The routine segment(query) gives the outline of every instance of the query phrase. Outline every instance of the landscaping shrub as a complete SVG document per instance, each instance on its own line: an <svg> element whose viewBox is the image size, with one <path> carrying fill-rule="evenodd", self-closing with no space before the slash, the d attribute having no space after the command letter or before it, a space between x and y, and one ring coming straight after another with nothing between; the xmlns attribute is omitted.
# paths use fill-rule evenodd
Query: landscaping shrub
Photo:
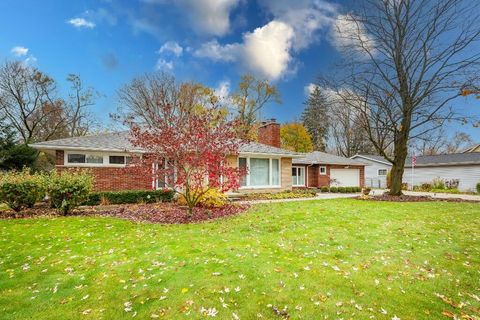
<svg viewBox="0 0 480 320"><path fill-rule="evenodd" d="M355 192L361 192L362 190L362 188L360 187L355 187Z"/></svg>
<svg viewBox="0 0 480 320"><path fill-rule="evenodd" d="M353 193L354 191L354 187L345 187L345 192L348 193Z"/></svg>
<svg viewBox="0 0 480 320"><path fill-rule="evenodd" d="M61 211L62 215L67 215L71 210L78 206L86 200L93 187L93 177L89 174L78 171L64 171L59 173L54 170L47 179L46 186L48 197L49 195L51 206Z"/></svg>
<svg viewBox="0 0 480 320"><path fill-rule="evenodd" d="M320 192L329 192L330 191L328 187L326 186L322 186L320 190L322 191Z"/></svg>
<svg viewBox="0 0 480 320"><path fill-rule="evenodd" d="M458 179L450 179L452 180L447 180L445 181L445 185L447 189L458 189L459 184L460 180Z"/></svg>
<svg viewBox="0 0 480 320"><path fill-rule="evenodd" d="M222 207L226 204L228 200L226 195L222 192L217 189L209 189L201 198L199 202L199 206L207 208L218 208Z"/></svg>
<svg viewBox="0 0 480 320"><path fill-rule="evenodd" d="M30 208L45 195L45 188L44 190L42 175L38 174L32 174L26 169L19 172L9 172L2 175L0 182L0 201L5 203L13 210L17 212L26 207Z"/></svg>
<svg viewBox="0 0 480 320"><path fill-rule="evenodd" d="M337 190L339 193L345 193L346 191L345 187L338 187Z"/></svg>
<svg viewBox="0 0 480 320"><path fill-rule="evenodd" d="M333 193L334 193L338 192L338 188L334 186L335 187L330 187L330 192Z"/></svg>
<svg viewBox="0 0 480 320"><path fill-rule="evenodd" d="M445 189L445 184L444 180L439 177L433 179L431 186L432 189Z"/></svg>
<svg viewBox="0 0 480 320"><path fill-rule="evenodd" d="M432 189L432 185L429 183L423 183L419 186L414 186L413 190L416 191L430 192Z"/></svg>
<svg viewBox="0 0 480 320"><path fill-rule="evenodd" d="M316 191L309 189L303 189L305 190L300 190L286 191L274 193L254 193L246 194L244 198L246 200L271 200L282 199L305 198L316 197Z"/></svg>
<svg viewBox="0 0 480 320"><path fill-rule="evenodd" d="M117 204L142 203L167 202L173 201L174 191L169 189L164 189L162 190L132 190L120 191L112 192L114 191L93 192L89 194L86 200L82 202L82 205Z"/></svg>
<svg viewBox="0 0 480 320"><path fill-rule="evenodd" d="M480 182L476 184L476 190L479 195L480 193Z"/></svg>

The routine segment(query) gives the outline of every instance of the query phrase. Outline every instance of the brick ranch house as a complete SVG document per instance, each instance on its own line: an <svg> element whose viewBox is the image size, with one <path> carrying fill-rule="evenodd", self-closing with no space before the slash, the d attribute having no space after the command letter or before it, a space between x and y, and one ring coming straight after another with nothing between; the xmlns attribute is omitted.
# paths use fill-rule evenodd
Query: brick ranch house
<svg viewBox="0 0 480 320"><path fill-rule="evenodd" d="M299 164L304 159L310 159L309 155L301 154L280 148L280 125L273 119L262 123L258 131L259 142L250 142L241 146L238 157L231 157L228 162L233 166L248 167L248 174L240 180L239 192L274 192L290 190L294 187L316 187L328 185L330 175L337 176L336 169L349 169L355 161L350 159L337 157L352 162L346 166L338 162L326 163L326 173L318 163ZM150 176L138 176L137 171L127 165L131 154L140 155L145 152L132 146L128 138L129 132L115 132L54 140L31 144L31 147L44 152L55 154L55 170L64 170L70 168L89 168L94 177L94 190L99 191L139 190L158 189L163 187L161 181L157 181ZM358 180L342 181L346 183L353 183L348 186L363 186L363 164L358 167ZM303 170L298 167L307 167L306 175L300 176ZM330 155L329 161L335 157ZM308 180L304 179L308 176Z"/></svg>

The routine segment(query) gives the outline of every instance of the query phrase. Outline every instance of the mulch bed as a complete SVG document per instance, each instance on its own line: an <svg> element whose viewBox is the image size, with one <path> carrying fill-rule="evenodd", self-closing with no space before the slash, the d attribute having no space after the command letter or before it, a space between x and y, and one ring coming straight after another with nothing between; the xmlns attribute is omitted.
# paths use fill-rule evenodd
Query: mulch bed
<svg viewBox="0 0 480 320"><path fill-rule="evenodd" d="M248 209L249 205L229 204L220 208L194 208L192 215L189 216L185 207L181 207L172 203L160 203L156 204L121 205L111 206L101 206L83 207L73 211L69 216L98 216L113 217L130 220L136 222L145 222L165 224L178 224L195 223L238 215ZM49 208L40 206L17 213L10 211L4 211L0 212L0 219L8 219L42 217L56 217L60 216L56 210Z"/></svg>
<svg viewBox="0 0 480 320"><path fill-rule="evenodd" d="M368 201L378 201L401 202L460 202L475 203L479 203L478 201L461 199L459 198L437 198L426 196L414 196L408 195L394 196L386 194L378 196L361 196L354 199Z"/></svg>

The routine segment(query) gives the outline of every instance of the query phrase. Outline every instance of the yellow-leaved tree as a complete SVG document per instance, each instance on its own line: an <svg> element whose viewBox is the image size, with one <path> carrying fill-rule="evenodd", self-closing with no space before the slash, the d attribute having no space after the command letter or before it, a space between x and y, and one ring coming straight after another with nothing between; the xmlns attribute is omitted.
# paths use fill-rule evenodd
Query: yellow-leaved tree
<svg viewBox="0 0 480 320"><path fill-rule="evenodd" d="M281 126L280 134L281 138L281 142L282 148L290 150L297 152L309 152L313 151L313 147L310 135L304 126L300 123L296 122L288 123Z"/></svg>

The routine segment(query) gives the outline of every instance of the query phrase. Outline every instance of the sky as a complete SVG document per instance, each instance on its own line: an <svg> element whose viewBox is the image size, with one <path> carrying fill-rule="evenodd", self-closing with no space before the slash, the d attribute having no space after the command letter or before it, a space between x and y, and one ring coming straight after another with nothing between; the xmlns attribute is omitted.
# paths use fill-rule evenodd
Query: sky
<svg viewBox="0 0 480 320"><path fill-rule="evenodd" d="M73 1L55 0L1 0L0 5L0 61L17 59L40 69L58 81L60 94L69 89L65 79L69 73L79 74L86 85L92 86L103 95L91 110L105 125L109 122L109 115L118 108L117 90L137 76L158 70L172 73L180 81L196 81L213 88L224 94L235 90L241 75L247 73L268 79L278 86L282 100L280 105L270 104L261 112L264 118L275 118L281 123L300 119L309 86L320 73L328 73L335 69L333 64L339 57L332 25L338 16L350 10L351 1L315 0L129 0L77 0ZM480 103L467 99L457 102L470 114L480 114ZM480 129L452 124L451 131L465 131L480 143Z"/></svg>

